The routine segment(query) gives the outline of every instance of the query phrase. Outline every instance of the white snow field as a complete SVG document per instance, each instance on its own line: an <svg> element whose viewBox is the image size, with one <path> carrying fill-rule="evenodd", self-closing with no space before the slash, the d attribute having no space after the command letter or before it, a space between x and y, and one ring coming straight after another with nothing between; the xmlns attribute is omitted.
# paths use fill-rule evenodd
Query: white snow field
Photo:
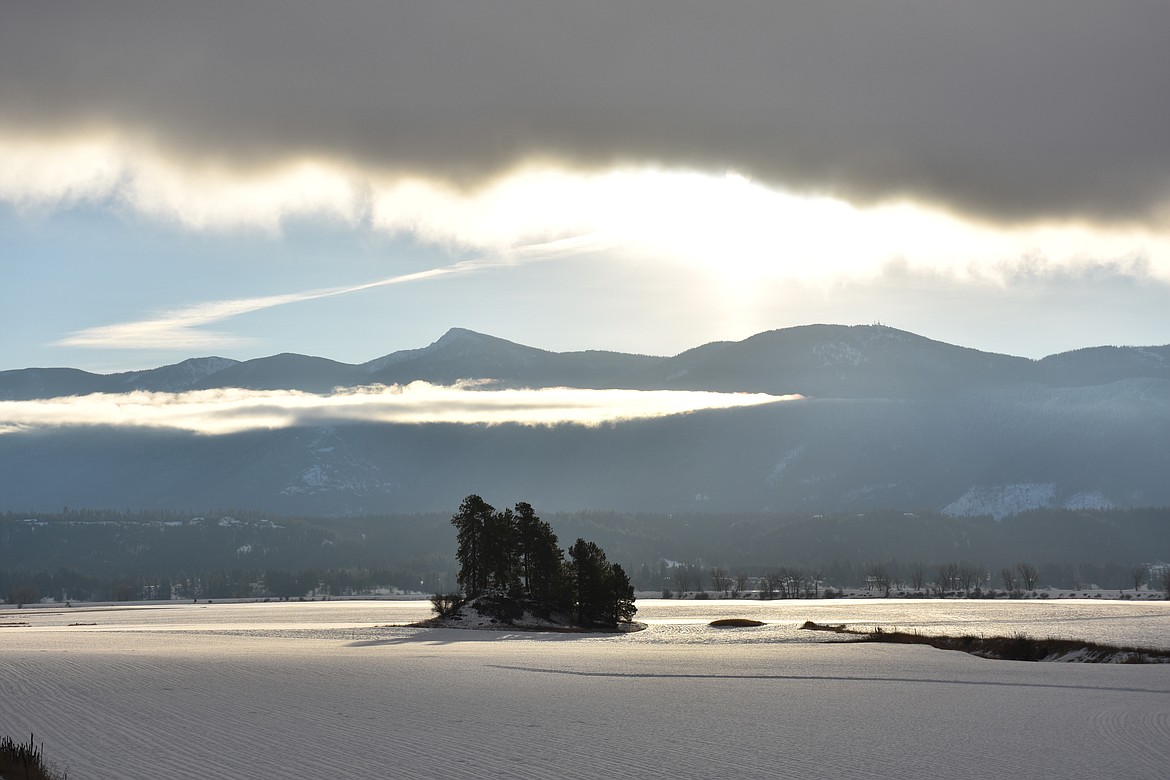
<svg viewBox="0 0 1170 780"><path fill-rule="evenodd" d="M333 602L282 604L191 604L136 608L68 609L47 605L0 613L0 733L26 740L30 732L72 780L202 778L741 778L1159 778L1170 772L1170 666L997 662L925 647L822 643L834 637L794 628L806 619L950 631L1075 636L1170 646L1170 603L893 601L747 602L638 602L647 630L629 635L577 635L388 627L428 616L427 602ZM769 622L758 629L712 629L709 619L744 615Z"/></svg>

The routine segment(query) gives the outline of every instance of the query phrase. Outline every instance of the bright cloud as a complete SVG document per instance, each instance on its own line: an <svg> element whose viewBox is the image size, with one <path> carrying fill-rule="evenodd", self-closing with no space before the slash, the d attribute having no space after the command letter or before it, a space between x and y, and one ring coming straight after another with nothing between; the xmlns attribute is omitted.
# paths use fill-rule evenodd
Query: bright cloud
<svg viewBox="0 0 1170 780"><path fill-rule="evenodd" d="M483 390L474 385L438 386L420 381L404 386L373 386L320 395L294 391L256 391L240 389L220 389L179 393L139 392L37 400L0 402L0 434L64 426L111 426L182 430L211 435L310 425L369 423L423 424L428 423L552 425L572 424L589 426L708 410L752 406L797 399L801 396L685 391L592 390L565 388L530 390Z"/></svg>
<svg viewBox="0 0 1170 780"><path fill-rule="evenodd" d="M0 137L0 199L23 205L64 205L84 201L116 202L155 219L174 220L192 230L250 228L279 232L282 219L311 213L509 260L521 258L536 244L565 254L616 248L633 261L683 262L732 279L774 278L819 283L872 279L894 262L913 271L946 275L961 281L1000 282L1013 276L1018 266L1042 257L1049 271L1080 270L1098 265L1133 269L1170 282L1170 234L1146 226L1097 226L1078 222L1012 225L981 223L911 202L858 206L838 198L790 193L735 174L715 175L677 169L625 167L589 172L536 163L516 169L476 189L461 189L435 180L401 176L392 171L359 170L339 161L300 158L256 170L238 170L176 161L114 136L96 136L70 140L31 140Z"/></svg>
<svg viewBox="0 0 1170 780"><path fill-rule="evenodd" d="M340 164L298 158L260 170L244 171L208 164L181 163L151 151L148 143L110 132L67 138L32 139L21 137L0 137L0 198L22 206L69 205L85 202L111 202L152 218L173 220L190 229L221 229L248 228L278 231L282 219L295 215L322 214L356 223L363 211L361 177Z"/></svg>

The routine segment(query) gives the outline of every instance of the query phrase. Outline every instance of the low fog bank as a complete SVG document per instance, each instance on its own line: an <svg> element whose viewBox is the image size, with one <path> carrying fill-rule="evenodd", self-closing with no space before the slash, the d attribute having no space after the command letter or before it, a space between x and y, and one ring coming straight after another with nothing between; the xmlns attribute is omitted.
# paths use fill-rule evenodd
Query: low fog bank
<svg viewBox="0 0 1170 780"><path fill-rule="evenodd" d="M58 428L98 426L131 429L162 429L217 435L251 431L337 424L436 424L490 425L495 424L544 425L572 424L586 426L688 413L705 409L724 409L794 400L800 396L692 391L559 388L521 389L494 389L484 382L441 386L419 381L402 386L376 385L336 390L328 395L292 390L257 390L226 388L175 393L140 391L118 394L106 393L21 401L0 401L0 434Z"/></svg>

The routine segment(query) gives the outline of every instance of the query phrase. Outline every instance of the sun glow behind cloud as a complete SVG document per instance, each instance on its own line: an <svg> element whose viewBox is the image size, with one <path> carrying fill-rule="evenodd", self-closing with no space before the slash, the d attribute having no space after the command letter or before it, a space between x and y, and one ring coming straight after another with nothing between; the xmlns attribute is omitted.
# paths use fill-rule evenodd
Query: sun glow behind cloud
<svg viewBox="0 0 1170 780"><path fill-rule="evenodd" d="M623 166L604 170L577 170L549 161L531 162L472 190L411 174L357 168L341 160L303 157L256 170L238 170L205 162L171 158L143 142L110 133L73 138L40 140L0 135L0 198L21 206L48 207L86 202L112 203L151 218L173 221L191 230L256 229L278 233L285 218L316 214L385 233L410 235L427 242L514 259L529 245L562 242L561 252L619 251L632 262L686 263L734 281L770 278L825 284L874 278L891 265L968 282L1000 283L1040 256L1050 272L1109 263L1170 282L1170 234L1147 227L1105 227L1079 223L1007 225L979 222L910 201L861 206L831 197L785 192L731 172L720 174L652 167Z"/></svg>
<svg viewBox="0 0 1170 780"><path fill-rule="evenodd" d="M478 383L443 386L416 381L404 386L370 386L321 395L292 391L257 391L232 388L181 393L139 392L124 394L104 394L40 400L0 402L0 434L67 426L110 426L130 428L171 429L210 435L232 434L251 430L352 423L425 424L429 423L553 425L566 424L590 426L709 410L755 406L797 399L801 396L691 391L593 390L566 388L484 390Z"/></svg>

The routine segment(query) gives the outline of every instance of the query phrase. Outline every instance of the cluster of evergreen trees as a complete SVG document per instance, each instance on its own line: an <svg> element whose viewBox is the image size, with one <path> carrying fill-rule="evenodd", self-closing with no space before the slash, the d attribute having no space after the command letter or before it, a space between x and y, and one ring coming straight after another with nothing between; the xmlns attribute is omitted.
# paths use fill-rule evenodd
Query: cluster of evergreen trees
<svg viewBox="0 0 1170 780"><path fill-rule="evenodd" d="M469 495L451 520L457 531L458 582L464 597L495 605L512 616L526 609L541 616L568 616L578 626L613 626L635 615L633 588L623 568L608 561L604 552L596 544L579 539L569 548L567 561L549 524L538 517L529 503L521 502L512 509L496 510L478 495Z"/></svg>

